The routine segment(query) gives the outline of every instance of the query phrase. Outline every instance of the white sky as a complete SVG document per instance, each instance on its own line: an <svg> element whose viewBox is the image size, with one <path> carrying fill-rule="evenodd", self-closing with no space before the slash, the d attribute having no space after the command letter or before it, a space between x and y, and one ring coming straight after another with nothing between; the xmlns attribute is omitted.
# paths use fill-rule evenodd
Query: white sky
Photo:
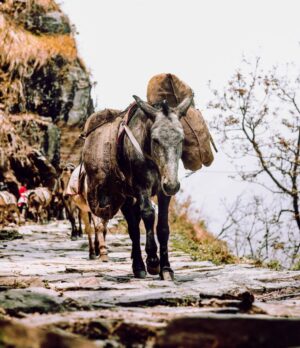
<svg viewBox="0 0 300 348"><path fill-rule="evenodd" d="M192 87L195 93L197 107L205 113L208 122L211 115L205 108L211 96L207 83L211 80L213 86L219 89L223 87L239 65L243 54L247 57L261 56L266 67L291 61L298 62L300 57L300 26L299 21L300 1L296 0L225 0L83 0L62 0L61 3L63 11L68 14L78 33L77 40L80 55L91 72L92 79L96 84L93 95L97 100L97 109L108 107L124 109L132 100L132 95L136 94L145 99L147 82L153 75L164 72L174 73ZM212 231L217 233L224 216L220 203L222 196L232 200L246 187L236 183L227 177L232 168L220 150L210 168L205 168L181 182L184 192L191 193L196 206L201 209Z"/></svg>

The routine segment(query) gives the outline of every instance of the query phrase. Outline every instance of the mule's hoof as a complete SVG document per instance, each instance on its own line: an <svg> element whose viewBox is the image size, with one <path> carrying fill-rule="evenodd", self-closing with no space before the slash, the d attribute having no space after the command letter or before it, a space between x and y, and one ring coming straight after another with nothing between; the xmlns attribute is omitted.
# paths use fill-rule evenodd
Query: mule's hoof
<svg viewBox="0 0 300 348"><path fill-rule="evenodd" d="M145 270L135 270L137 271L133 271L135 279L136 278L141 279L145 279L147 274Z"/></svg>
<svg viewBox="0 0 300 348"><path fill-rule="evenodd" d="M98 258L97 257L95 254L89 254L89 258L90 260L94 260Z"/></svg>
<svg viewBox="0 0 300 348"><path fill-rule="evenodd" d="M108 255L107 254L103 254L101 255L100 256L100 260L103 262L108 262Z"/></svg>
<svg viewBox="0 0 300 348"><path fill-rule="evenodd" d="M174 279L174 271L170 268L168 267L164 267L160 273L161 280L169 281L173 281Z"/></svg>
<svg viewBox="0 0 300 348"><path fill-rule="evenodd" d="M148 263L147 265L147 272L151 275L156 275L160 274L160 265L154 266L154 267L149 265Z"/></svg>
<svg viewBox="0 0 300 348"><path fill-rule="evenodd" d="M78 238L77 236L71 236L71 241L75 241L79 239Z"/></svg>
<svg viewBox="0 0 300 348"><path fill-rule="evenodd" d="M158 275L160 272L160 262L158 257L157 256L155 257L146 259L147 271L150 275Z"/></svg>

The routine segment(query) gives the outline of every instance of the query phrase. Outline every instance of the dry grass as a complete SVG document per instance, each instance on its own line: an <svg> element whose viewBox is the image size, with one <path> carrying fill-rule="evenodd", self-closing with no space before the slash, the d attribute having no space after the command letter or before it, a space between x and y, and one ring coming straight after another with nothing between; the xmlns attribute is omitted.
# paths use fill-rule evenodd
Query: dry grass
<svg viewBox="0 0 300 348"><path fill-rule="evenodd" d="M10 157L14 157L23 167L30 164L27 154L31 152L31 148L27 145L15 131L13 124L9 120L7 116L4 113L0 112L0 170L6 173L10 173L10 160L9 162Z"/></svg>
<svg viewBox="0 0 300 348"><path fill-rule="evenodd" d="M237 263L237 259L233 256L229 250L226 242L218 239L211 233L206 230L205 223L202 221L198 222L194 222L191 220L189 212L191 201L189 198L184 202L180 204L174 200L173 200L170 206L170 225L173 236L173 243L176 248L188 253L194 260L203 261L211 261L217 264Z"/></svg>
<svg viewBox="0 0 300 348"><path fill-rule="evenodd" d="M24 1L16 0L6 0L1 6L1 11L6 12L4 13L14 14L22 12L32 12L37 10L45 12L52 11L58 11L59 9L58 5L56 4L54 0L28 0Z"/></svg>
<svg viewBox="0 0 300 348"><path fill-rule="evenodd" d="M57 4L56 4L54 0L27 0L27 6L29 7L33 7L33 5L36 5L42 8L47 12L48 11L55 11L59 10L59 8ZM16 1L14 0L10 0L10 2Z"/></svg>
<svg viewBox="0 0 300 348"><path fill-rule="evenodd" d="M32 75L35 70L50 63L53 58L60 56L67 62L71 62L77 59L77 52L75 40L71 35L35 35L25 30L11 19L9 15L0 12L0 104L0 109L9 110L11 106L17 105L22 106L24 112L26 103L23 88L23 79ZM55 3L51 1L45 1L44 5L48 5L53 7ZM9 6L6 2L4 6Z"/></svg>
<svg viewBox="0 0 300 348"><path fill-rule="evenodd" d="M47 132L50 123L52 123L50 118L43 118L38 115L26 113L27 114L9 115L8 120L14 125L15 133L19 135L22 140L34 150L39 150L44 147L45 143L45 132Z"/></svg>
<svg viewBox="0 0 300 348"><path fill-rule="evenodd" d="M59 55L69 61L74 61L77 57L77 51L75 41L73 37L69 35L45 35L37 36L17 26L9 19L4 15L0 13L0 65L4 66L7 65L9 71L18 71L20 76L32 72L32 70L41 66L45 65L48 60ZM30 66L30 71L27 71Z"/></svg>
<svg viewBox="0 0 300 348"><path fill-rule="evenodd" d="M14 124L17 123L29 123L36 122L42 125L48 126L48 125L52 123L50 118L43 118L40 116L36 114L30 113L19 113L21 114L14 115L10 114L8 117L8 120Z"/></svg>
<svg viewBox="0 0 300 348"><path fill-rule="evenodd" d="M80 163L81 153L83 145L83 141L80 137L81 131L78 127L66 127L68 126L63 127L58 124L60 127L61 132L60 149L61 163L66 163L70 162L76 165Z"/></svg>
<svg viewBox="0 0 300 348"><path fill-rule="evenodd" d="M77 50L75 40L71 34L49 34L37 35L23 28L24 20L29 16L35 16L50 11L60 11L59 7L54 0L4 0L4 2L0 2L0 109L10 112L11 111L26 112L26 103L24 89L25 88L24 81L40 68L52 64L57 64L55 58L62 57L64 63L71 63L77 59Z"/></svg>

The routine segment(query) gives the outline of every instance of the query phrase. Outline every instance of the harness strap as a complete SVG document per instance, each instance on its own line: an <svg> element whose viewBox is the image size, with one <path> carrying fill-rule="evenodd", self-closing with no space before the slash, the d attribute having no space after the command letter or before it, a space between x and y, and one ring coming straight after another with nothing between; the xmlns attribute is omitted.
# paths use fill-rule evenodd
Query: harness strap
<svg viewBox="0 0 300 348"><path fill-rule="evenodd" d="M133 101L133 103L129 105L126 109L118 114L117 117L125 113L125 115L121 123L120 124L117 137L117 144L119 145L124 134L126 134L130 140L137 152L141 159L145 159L145 157L151 159L149 155L143 153L143 150L142 150L140 145L137 140L128 126L128 124L133 114L133 110L137 107L137 103ZM85 140L89 135L104 124L105 123L100 123L94 127L86 133L82 133L79 137ZM82 162L81 161L80 173L82 166Z"/></svg>
<svg viewBox="0 0 300 348"><path fill-rule="evenodd" d="M134 136L132 132L129 127L125 124L124 127L124 129L128 137L140 156L143 160L145 158L144 154L140 146L140 145Z"/></svg>
<svg viewBox="0 0 300 348"><path fill-rule="evenodd" d="M136 107L137 106L136 102L133 102L128 108L123 120L122 121L119 128L117 140L117 143L120 144L121 139L124 133L127 135L137 152L141 159L145 159L145 156L141 147L137 140L128 126L130 120L132 115L133 115L133 111Z"/></svg>

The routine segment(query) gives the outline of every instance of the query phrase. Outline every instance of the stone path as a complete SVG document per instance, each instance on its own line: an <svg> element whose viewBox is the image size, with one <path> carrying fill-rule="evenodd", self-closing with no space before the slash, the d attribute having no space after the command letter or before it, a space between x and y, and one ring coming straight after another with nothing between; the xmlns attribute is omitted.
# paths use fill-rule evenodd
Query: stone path
<svg viewBox="0 0 300 348"><path fill-rule="evenodd" d="M285 271L281 272L251 266L246 264L217 266L209 262L194 262L184 253L171 249L171 261L176 277L174 282L161 281L156 276L149 276L143 280L134 279L131 274L130 241L127 235L108 233L109 262L103 263L99 260L89 260L87 240L70 241L70 230L68 222L54 222L47 225L29 225L18 228L21 238L8 241L2 241L0 245L0 313L5 323L18 323L33 329L60 329L60 334L72 333L82 335L90 340L81 347L92 347L94 343L99 347L180 347L179 341L186 347L193 346L193 342L199 344L199 332L192 332L187 338L180 328L185 326L184 333L189 332L185 323L192 323L189 328L193 329L196 320L198 329L204 319L206 323L224 320L227 326L234 325L238 317L240 325L245 328L244 320L251 324L251 320L262 322L267 326L270 320L270 331L274 324L274 316L281 326L292 330L293 325L300 324L300 272ZM225 342L221 334L214 333L213 342L206 347L226 347L226 345L213 345L214 340ZM300 329L299 334L292 343L300 343ZM288 347L289 340L277 347ZM236 347L231 340L228 347ZM294 335L288 335L290 341ZM261 347L268 347L267 343Z"/></svg>

